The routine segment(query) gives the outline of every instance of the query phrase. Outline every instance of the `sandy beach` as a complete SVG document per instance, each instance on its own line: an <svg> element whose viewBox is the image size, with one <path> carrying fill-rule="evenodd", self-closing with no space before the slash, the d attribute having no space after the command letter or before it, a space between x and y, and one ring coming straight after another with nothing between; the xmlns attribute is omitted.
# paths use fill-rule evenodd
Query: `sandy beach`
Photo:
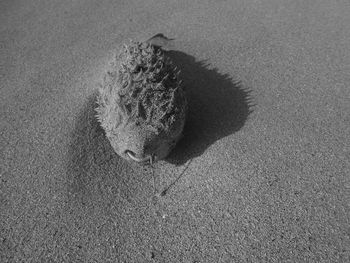
<svg viewBox="0 0 350 263"><path fill-rule="evenodd" d="M2 0L0 4L0 127L0 262L320 262L350 262L350 3L346 1L231 0L158 1L66 0ZM115 154L95 117L96 90L109 63L120 46L131 39L143 41L158 33L173 38L168 54L181 69L189 105L189 110L183 138L168 158L155 164L153 168L127 162Z"/></svg>

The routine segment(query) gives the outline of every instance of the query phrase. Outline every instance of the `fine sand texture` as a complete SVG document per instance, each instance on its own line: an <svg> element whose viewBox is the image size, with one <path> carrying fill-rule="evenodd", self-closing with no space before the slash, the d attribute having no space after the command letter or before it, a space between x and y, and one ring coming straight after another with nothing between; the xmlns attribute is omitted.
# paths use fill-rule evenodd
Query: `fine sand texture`
<svg viewBox="0 0 350 263"><path fill-rule="evenodd" d="M320 262L350 262L350 1L228 0L129 1L95 0L1 0L0 5L0 228L0 262ZM120 46L131 39L143 41L160 32L172 39L168 53L181 69L189 105L188 117L183 138L168 158L149 167L127 162L114 153L95 117L96 89L109 63Z"/></svg>

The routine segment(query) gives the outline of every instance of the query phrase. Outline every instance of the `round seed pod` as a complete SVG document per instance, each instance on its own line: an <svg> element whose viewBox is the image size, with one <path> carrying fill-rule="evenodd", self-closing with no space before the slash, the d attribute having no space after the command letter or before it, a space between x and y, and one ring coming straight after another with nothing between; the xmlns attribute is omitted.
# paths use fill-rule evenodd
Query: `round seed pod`
<svg viewBox="0 0 350 263"><path fill-rule="evenodd" d="M147 161L153 161L165 158L170 152L181 136L184 126L187 108L187 100L182 86L182 82L179 78L179 71L171 60L161 48L144 42L132 42L128 45L124 45L120 53L116 57L105 77L103 83L100 87L98 96L97 118L105 132L115 152L125 159L142 162Z"/></svg>

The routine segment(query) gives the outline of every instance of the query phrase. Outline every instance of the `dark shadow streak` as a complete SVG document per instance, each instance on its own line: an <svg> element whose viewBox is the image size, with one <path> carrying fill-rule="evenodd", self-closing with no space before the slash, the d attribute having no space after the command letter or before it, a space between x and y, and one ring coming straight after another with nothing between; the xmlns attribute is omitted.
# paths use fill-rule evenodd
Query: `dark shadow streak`
<svg viewBox="0 0 350 263"><path fill-rule="evenodd" d="M193 160L190 160L185 167L181 173L177 176L175 180L174 180L165 188L158 194L160 197L165 196L169 191L183 176L187 170L190 165L192 161Z"/></svg>

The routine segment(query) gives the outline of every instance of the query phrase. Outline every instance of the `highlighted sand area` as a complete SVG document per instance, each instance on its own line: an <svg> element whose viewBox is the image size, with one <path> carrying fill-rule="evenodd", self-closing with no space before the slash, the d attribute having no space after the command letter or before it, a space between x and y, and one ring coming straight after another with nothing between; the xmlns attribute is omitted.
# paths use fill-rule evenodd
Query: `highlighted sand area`
<svg viewBox="0 0 350 263"><path fill-rule="evenodd" d="M0 262L350 262L350 5L348 1L230 0L159 1L63 0L2 0L0 6ZM96 92L108 67L123 44L130 40L144 41L160 32L172 40L166 51L180 71L188 104L186 119L182 137L168 157L151 165L143 165L120 157L113 149L96 117Z"/></svg>

